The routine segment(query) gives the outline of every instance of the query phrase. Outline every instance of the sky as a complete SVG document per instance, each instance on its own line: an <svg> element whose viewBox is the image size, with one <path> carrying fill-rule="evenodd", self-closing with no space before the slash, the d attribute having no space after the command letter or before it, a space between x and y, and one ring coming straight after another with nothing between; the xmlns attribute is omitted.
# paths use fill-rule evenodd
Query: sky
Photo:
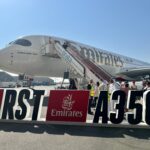
<svg viewBox="0 0 150 150"><path fill-rule="evenodd" d="M117 53L127 56L146 61L146 62L150 62L150 0L0 0L0 48L2 48L8 43L16 39L21 36L26 35L47 35L65 38L75 41L93 46L99 48Z"/></svg>

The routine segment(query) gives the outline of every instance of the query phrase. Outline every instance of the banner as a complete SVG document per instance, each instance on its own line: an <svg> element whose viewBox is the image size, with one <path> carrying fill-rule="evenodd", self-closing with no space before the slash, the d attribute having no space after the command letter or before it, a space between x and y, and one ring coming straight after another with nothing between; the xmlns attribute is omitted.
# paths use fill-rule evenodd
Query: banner
<svg viewBox="0 0 150 150"><path fill-rule="evenodd" d="M46 123L51 122L56 123L60 122L64 123L83 123L87 124L87 113L89 97L89 91L85 90L51 90L48 99L48 104L45 106L43 102L46 95L46 90L37 90L17 88L18 89L0 89L0 119L5 120L13 120L18 121L16 120L32 121L36 122L37 121L41 121ZM125 125L134 125L140 126L138 125L150 126L150 90L144 92L142 91L129 91L127 96L124 91L118 90L112 93L109 102L108 99L108 91L101 91L99 97L95 111L93 117L91 116L90 124L99 125ZM109 109L110 102L114 102L113 111ZM138 102L140 98L140 103Z"/></svg>
<svg viewBox="0 0 150 150"><path fill-rule="evenodd" d="M86 122L87 110L88 104L89 92L87 91L67 90L52 90L50 94L49 100L47 113L46 120L49 121L61 121L78 122Z"/></svg>
<svg viewBox="0 0 150 150"><path fill-rule="evenodd" d="M48 106L44 107L45 108L47 113L46 113L44 117L42 115L43 115L42 109L43 107L43 102L45 95L46 95L45 90L41 90L23 89L19 88L21 89L0 89L0 119L7 120L18 120L39 121L57 121L78 122L86 122L87 111L89 95L89 91L77 90L52 90L50 91L50 95L48 99ZM32 102L32 107L31 105Z"/></svg>

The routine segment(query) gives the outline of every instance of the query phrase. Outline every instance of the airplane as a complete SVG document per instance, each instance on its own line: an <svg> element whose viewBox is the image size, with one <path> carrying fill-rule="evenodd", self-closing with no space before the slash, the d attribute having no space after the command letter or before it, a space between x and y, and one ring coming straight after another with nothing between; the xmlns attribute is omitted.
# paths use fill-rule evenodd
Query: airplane
<svg viewBox="0 0 150 150"><path fill-rule="evenodd" d="M0 50L0 69L10 72L18 74L23 74L21 73L27 74L33 76L40 76L63 77L65 71L68 71L71 78L78 78L95 79L95 81L101 78L107 80L107 81L113 78L120 80L140 80L144 77L150 75L150 64L139 60L118 54L108 51L100 49L77 42L70 40L65 39L51 36L37 35L30 35L28 36L24 36L17 39L11 42L4 48Z"/></svg>

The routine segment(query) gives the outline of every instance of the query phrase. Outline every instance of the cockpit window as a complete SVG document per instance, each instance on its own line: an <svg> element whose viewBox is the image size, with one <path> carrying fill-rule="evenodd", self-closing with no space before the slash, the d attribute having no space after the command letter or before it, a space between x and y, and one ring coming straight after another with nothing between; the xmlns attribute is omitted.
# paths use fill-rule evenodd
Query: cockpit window
<svg viewBox="0 0 150 150"><path fill-rule="evenodd" d="M23 39L19 39L15 41L14 40L13 44L17 44L23 46L31 46L32 44L29 40Z"/></svg>

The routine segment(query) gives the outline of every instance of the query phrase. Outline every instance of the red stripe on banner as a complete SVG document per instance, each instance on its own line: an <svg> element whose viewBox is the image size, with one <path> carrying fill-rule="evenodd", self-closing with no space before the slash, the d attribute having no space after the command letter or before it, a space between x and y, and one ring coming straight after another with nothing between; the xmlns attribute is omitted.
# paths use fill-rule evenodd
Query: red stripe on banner
<svg viewBox="0 0 150 150"><path fill-rule="evenodd" d="M69 90L51 90L49 99L47 113L46 120L49 121L59 121L76 122L86 122L87 110L88 105L89 91Z"/></svg>
<svg viewBox="0 0 150 150"><path fill-rule="evenodd" d="M1 107L3 96L3 91L5 90L1 89L0 90L0 107Z"/></svg>

